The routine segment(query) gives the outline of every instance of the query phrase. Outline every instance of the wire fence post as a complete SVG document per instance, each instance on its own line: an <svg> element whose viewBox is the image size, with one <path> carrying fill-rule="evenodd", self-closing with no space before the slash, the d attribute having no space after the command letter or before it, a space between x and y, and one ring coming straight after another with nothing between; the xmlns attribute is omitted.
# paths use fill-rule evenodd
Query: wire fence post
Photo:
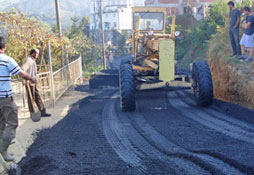
<svg viewBox="0 0 254 175"><path fill-rule="evenodd" d="M70 72L69 63L68 54L69 53L65 52L66 67L66 75L67 87L69 87L71 82L69 81L71 81ZM67 50L65 49L64 49L65 51Z"/></svg>
<svg viewBox="0 0 254 175"><path fill-rule="evenodd" d="M82 86L83 82L83 75L82 62L82 55L80 53L80 83Z"/></svg>
<svg viewBox="0 0 254 175"><path fill-rule="evenodd" d="M54 77L52 62L51 52L51 48L50 41L48 41L48 51L49 57L50 71L50 78L51 82L50 80L51 84L51 92L53 100L53 106L55 106L55 94L54 81Z"/></svg>

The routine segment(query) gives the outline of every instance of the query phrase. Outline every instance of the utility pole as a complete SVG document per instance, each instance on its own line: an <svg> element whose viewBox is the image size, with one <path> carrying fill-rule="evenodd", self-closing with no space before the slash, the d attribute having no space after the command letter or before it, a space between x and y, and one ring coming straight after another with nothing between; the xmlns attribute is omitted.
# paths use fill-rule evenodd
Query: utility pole
<svg viewBox="0 0 254 175"><path fill-rule="evenodd" d="M100 0L100 15L101 29L102 44L103 50L103 54L102 52L104 65L104 70L106 70L106 64L105 49L105 44L104 31L103 16L103 15L102 0Z"/></svg>
<svg viewBox="0 0 254 175"><path fill-rule="evenodd" d="M98 13L99 15L98 6L98 0L93 0L93 22L94 26L93 31L93 40L96 41L97 44L98 39L97 41L97 37L96 32L97 34L96 30L100 28L97 26Z"/></svg>
<svg viewBox="0 0 254 175"><path fill-rule="evenodd" d="M60 0L55 0L56 13L57 23L59 35L59 37L62 37L62 31L60 17L59 1Z"/></svg>

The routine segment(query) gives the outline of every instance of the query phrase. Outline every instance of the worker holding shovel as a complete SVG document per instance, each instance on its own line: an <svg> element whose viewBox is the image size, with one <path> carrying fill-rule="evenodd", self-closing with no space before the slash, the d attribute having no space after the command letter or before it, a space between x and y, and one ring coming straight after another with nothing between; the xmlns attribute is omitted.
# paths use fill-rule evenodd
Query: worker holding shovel
<svg viewBox="0 0 254 175"><path fill-rule="evenodd" d="M15 76L18 75L25 79L30 81L34 83L36 83L36 78L32 77L21 69L13 58L10 57L5 54L6 46L6 42L4 38L0 36L0 164L2 164L7 170L8 166L4 161L12 161L15 159L10 155L8 154L7 150L13 139L15 138L16 134L16 129L18 126L18 110L16 105L13 99L13 94L11 84L11 76Z"/></svg>
<svg viewBox="0 0 254 175"><path fill-rule="evenodd" d="M26 81L25 85L26 87L28 99L28 104L29 110L31 114L31 117L33 121L39 121L40 119L40 117L49 117L52 115L47 113L43 102L38 90L37 85L38 84L28 81ZM35 78L37 77L37 70L36 59L38 58L39 54L39 50L37 49L32 49L30 52L30 56L26 59L25 63L22 65L22 69L26 72L31 76ZM36 106L35 104L36 102Z"/></svg>

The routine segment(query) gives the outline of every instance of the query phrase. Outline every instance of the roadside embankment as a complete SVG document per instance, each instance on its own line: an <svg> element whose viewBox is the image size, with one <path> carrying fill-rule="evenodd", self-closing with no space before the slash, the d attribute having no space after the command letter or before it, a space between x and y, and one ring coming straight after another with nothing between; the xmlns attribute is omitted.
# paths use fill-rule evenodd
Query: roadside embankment
<svg viewBox="0 0 254 175"><path fill-rule="evenodd" d="M228 56L232 53L231 52L230 41L228 33L226 28L219 29L209 42L209 48L207 52L207 57L209 61L210 67L212 73L214 86L214 93L216 98L218 99L243 105L250 108L254 109L254 62L248 63L241 61L237 58Z"/></svg>
<svg viewBox="0 0 254 175"><path fill-rule="evenodd" d="M254 75L251 79L251 77L247 78L244 74L242 70L222 59L218 58L214 58L209 60L210 67L212 74L213 78L214 90L214 94L216 98L227 101L242 104L245 106L250 108L254 108Z"/></svg>

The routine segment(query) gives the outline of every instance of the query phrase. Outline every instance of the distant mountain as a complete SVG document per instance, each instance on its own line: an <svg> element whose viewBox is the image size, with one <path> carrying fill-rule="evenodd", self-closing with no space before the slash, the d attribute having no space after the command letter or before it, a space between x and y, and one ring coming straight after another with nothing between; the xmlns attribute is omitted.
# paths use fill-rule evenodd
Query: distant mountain
<svg viewBox="0 0 254 175"><path fill-rule="evenodd" d="M51 25L55 23L56 23L55 2L55 0L0 0L0 10L6 10L10 9L14 7L22 11L23 12L36 17ZM91 0L59 0L61 16L61 21L63 26L68 27L66 26L70 26L71 22L71 17L76 17L81 18L85 16L89 16L90 12L90 4ZM134 5L139 6L144 5L144 0L134 0Z"/></svg>
<svg viewBox="0 0 254 175"><path fill-rule="evenodd" d="M19 0L0 0L0 8L1 10L6 8L6 7L10 6L15 3L19 2Z"/></svg>
<svg viewBox="0 0 254 175"><path fill-rule="evenodd" d="M33 16L39 17L43 20L44 20L50 24L55 23L56 14L55 11L55 0L0 0L0 8L1 10L6 9L4 10L9 9L14 7L22 11L23 12ZM59 0L62 24L66 26L70 25L70 21L71 17L78 17L80 18L86 15L88 16L90 10L88 0Z"/></svg>

